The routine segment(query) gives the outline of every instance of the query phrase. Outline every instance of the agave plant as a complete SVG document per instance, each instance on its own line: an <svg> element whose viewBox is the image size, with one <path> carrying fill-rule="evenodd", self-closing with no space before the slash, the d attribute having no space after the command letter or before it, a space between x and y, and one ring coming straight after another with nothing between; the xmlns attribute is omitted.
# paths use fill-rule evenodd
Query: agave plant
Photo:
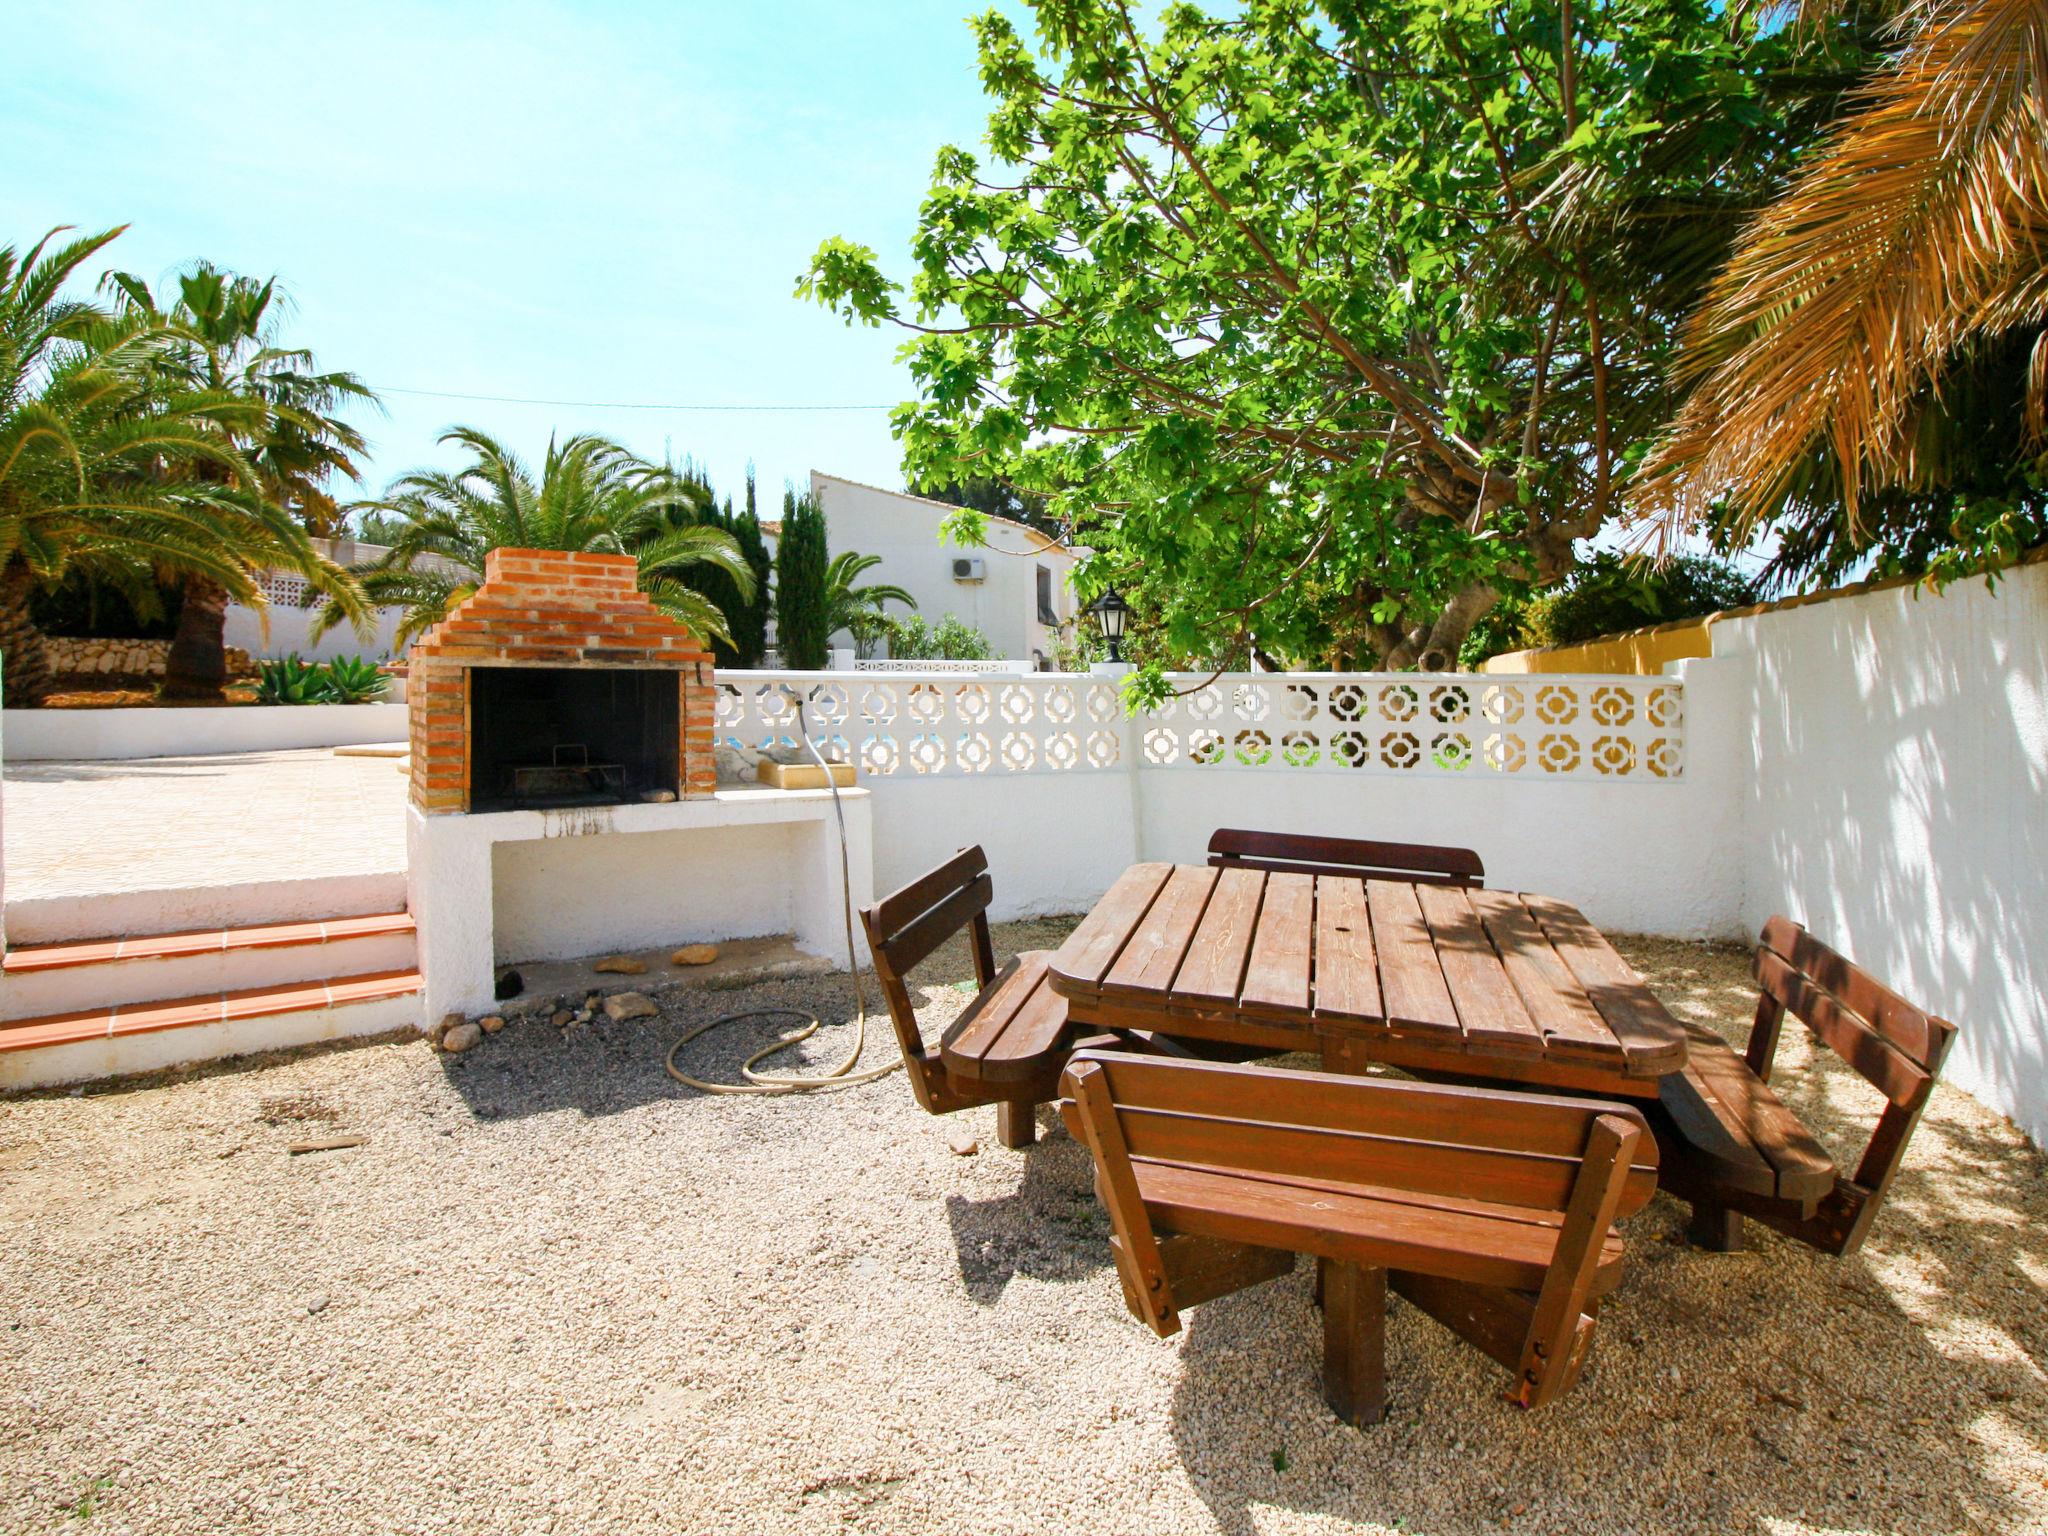
<svg viewBox="0 0 2048 1536"><path fill-rule="evenodd" d="M390 679L377 664L361 657L338 657L326 663L322 669L329 701L342 704L360 704L374 702L389 691Z"/></svg>
<svg viewBox="0 0 2048 1536"><path fill-rule="evenodd" d="M328 702L331 690L328 676L320 666L307 663L295 653L286 657L262 659L258 665L257 702L266 705L300 705Z"/></svg>
<svg viewBox="0 0 2048 1536"><path fill-rule="evenodd" d="M639 562L639 584L659 608L699 634L731 639L725 617L713 603L685 585L681 577L694 567L709 566L726 573L744 598L755 591L754 573L729 532L689 520L687 509L697 508L706 495L700 483L640 458L615 442L587 434L550 442L538 479L518 456L477 428L457 427L440 439L469 450L472 462L456 472L419 470L397 480L384 498L356 509L381 518L396 537L386 554L356 571L373 602L404 609L396 640L401 646L430 628L480 585L488 552L503 547L632 554ZM344 615L331 603L317 621L323 630Z"/></svg>

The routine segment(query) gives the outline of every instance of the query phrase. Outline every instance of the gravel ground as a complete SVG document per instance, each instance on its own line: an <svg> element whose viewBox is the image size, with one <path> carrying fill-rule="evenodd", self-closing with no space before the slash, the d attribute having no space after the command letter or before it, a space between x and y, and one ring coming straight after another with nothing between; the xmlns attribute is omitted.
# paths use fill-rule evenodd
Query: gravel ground
<svg viewBox="0 0 2048 1536"><path fill-rule="evenodd" d="M667 1080L660 1054L690 1020L785 1000L850 1016L846 979L819 978L669 997L663 1020L574 1031L518 1022L457 1059L405 1040L0 1104L0 1531L291 1532L1220 1531L1935 1533L2048 1531L2048 1193L2040 1159L2003 1120L1944 1088L1865 1253L1839 1262L1760 1233L1754 1253L1710 1257L1681 1245L1682 1208L1661 1197L1630 1223L1630 1268L1576 1392L1532 1416L1498 1402L1504 1372L1397 1301L1389 1338L1390 1421L1364 1434L1340 1427L1321 1404L1308 1272L1195 1309L1182 1336L1162 1343L1123 1311L1083 1151L1058 1130L1025 1155L995 1145L991 1110L943 1122L918 1113L901 1078L810 1099L704 1099ZM1621 944L1672 1006L1738 1035L1749 1014L1744 959L1733 950L1628 939ZM1788 1032L1786 1094L1827 1134L1867 1125L1869 1095ZM728 1070L766 1028L740 1025L691 1048L693 1069ZM353 1150L290 1158L288 1142L353 1133L369 1139ZM1003 946L1047 944L1057 923L999 929ZM934 983L928 1023L950 1017L965 994ZM961 1122L983 1138L973 1158L947 1150ZM928 974L966 975L959 952Z"/></svg>

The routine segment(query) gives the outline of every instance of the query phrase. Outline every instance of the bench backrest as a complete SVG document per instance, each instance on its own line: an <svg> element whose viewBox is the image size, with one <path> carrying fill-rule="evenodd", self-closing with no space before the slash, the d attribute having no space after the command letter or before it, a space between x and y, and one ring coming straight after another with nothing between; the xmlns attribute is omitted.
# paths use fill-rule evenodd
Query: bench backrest
<svg viewBox="0 0 2048 1536"><path fill-rule="evenodd" d="M1567 1208L1595 1122L1606 1115L1642 1128L1617 1214L1637 1211L1656 1190L1657 1149L1638 1110L1620 1104L1372 1078L1085 1051L1074 1055L1061 1082L1071 1125L1078 1073L1091 1062L1102 1071L1129 1157L1495 1203L1554 1212Z"/></svg>
<svg viewBox="0 0 2048 1536"><path fill-rule="evenodd" d="M987 913L993 894L986 856L980 846L969 846L944 863L859 912L876 972L919 1103L932 1110L944 1076L935 1054L924 1050L905 976L963 928L972 928L971 947L978 983L986 988L997 974Z"/></svg>
<svg viewBox="0 0 2048 1536"><path fill-rule="evenodd" d="M1644 1205L1656 1189L1658 1150L1641 1113L1632 1106L1498 1091L1084 1051L1074 1053L1062 1078L1062 1112L1097 1164L1097 1187L1111 1219L1118 1267L1132 1310L1164 1337L1180 1328L1176 1283L1140 1187L1136 1164L1148 1159L1203 1166L1211 1170L1401 1192L1419 1204L1475 1201L1558 1214L1557 1239L1541 1287L1525 1301L1516 1293L1445 1292L1418 1303L1507 1364L1516 1374L1509 1398L1525 1407L1538 1406L1570 1387L1591 1344L1593 1278L1613 1223ZM1256 1281L1271 1269L1239 1264L1244 1279Z"/></svg>
<svg viewBox="0 0 2048 1536"><path fill-rule="evenodd" d="M1785 1013L1797 1018L1824 1044L1882 1094L1887 1102L1854 1178L1855 1189L1840 1192L1816 1218L1822 1232L1808 1239L1839 1253L1857 1247L1903 1157L1905 1146L1931 1093L1956 1032L1955 1025L1910 1003L1789 918L1779 914L1766 923L1752 965L1762 991L1747 1051L1748 1067L1768 1082Z"/></svg>
<svg viewBox="0 0 2048 1536"><path fill-rule="evenodd" d="M1473 887L1483 885L1484 865L1474 850L1444 846L1327 837L1226 828L1218 830L1209 841L1209 864L1219 867L1238 867L1280 872L1343 875Z"/></svg>

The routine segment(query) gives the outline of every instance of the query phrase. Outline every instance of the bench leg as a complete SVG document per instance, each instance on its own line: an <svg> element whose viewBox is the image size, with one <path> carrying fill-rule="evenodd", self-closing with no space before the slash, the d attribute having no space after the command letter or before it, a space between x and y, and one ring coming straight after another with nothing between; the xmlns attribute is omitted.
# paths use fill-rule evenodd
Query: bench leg
<svg viewBox="0 0 2048 1536"><path fill-rule="evenodd" d="M1737 1252L1744 1248L1742 1216L1711 1200L1702 1199L1694 1203L1687 1233L1689 1242L1700 1249L1717 1252Z"/></svg>
<svg viewBox="0 0 2048 1536"><path fill-rule="evenodd" d="M1381 1422L1385 1418L1384 1353L1386 1270L1320 1258L1318 1264L1324 1308L1325 1354L1323 1393L1326 1403L1346 1422L1361 1427Z"/></svg>
<svg viewBox="0 0 2048 1536"><path fill-rule="evenodd" d="M997 1107L997 1129L999 1142L1007 1149L1021 1149L1033 1145L1038 1137L1034 1104L1021 1101L1001 1101Z"/></svg>

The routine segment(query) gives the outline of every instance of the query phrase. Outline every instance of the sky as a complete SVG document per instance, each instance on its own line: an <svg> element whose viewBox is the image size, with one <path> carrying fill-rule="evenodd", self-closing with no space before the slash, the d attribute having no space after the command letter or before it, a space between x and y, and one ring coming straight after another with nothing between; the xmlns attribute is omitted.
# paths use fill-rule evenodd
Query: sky
<svg viewBox="0 0 2048 1536"><path fill-rule="evenodd" d="M411 468L461 461L434 440L450 424L477 425L537 458L552 433L601 432L652 458L693 456L734 492L753 460L767 501L814 468L894 489L904 483L886 409L913 393L892 332L846 326L792 289L820 240L838 234L873 246L900 279L935 151L946 142L977 144L986 118L967 17L982 0L890 0L872 5L766 0L353 1L345 5L4 0L6 69L0 83L0 245L27 246L54 225L129 226L103 264L159 279L197 258L281 281L296 305L285 338L379 389L387 411L358 418L371 440L365 495ZM550 401L750 407L716 412L444 398L412 391ZM755 407L866 406L829 412Z"/></svg>

